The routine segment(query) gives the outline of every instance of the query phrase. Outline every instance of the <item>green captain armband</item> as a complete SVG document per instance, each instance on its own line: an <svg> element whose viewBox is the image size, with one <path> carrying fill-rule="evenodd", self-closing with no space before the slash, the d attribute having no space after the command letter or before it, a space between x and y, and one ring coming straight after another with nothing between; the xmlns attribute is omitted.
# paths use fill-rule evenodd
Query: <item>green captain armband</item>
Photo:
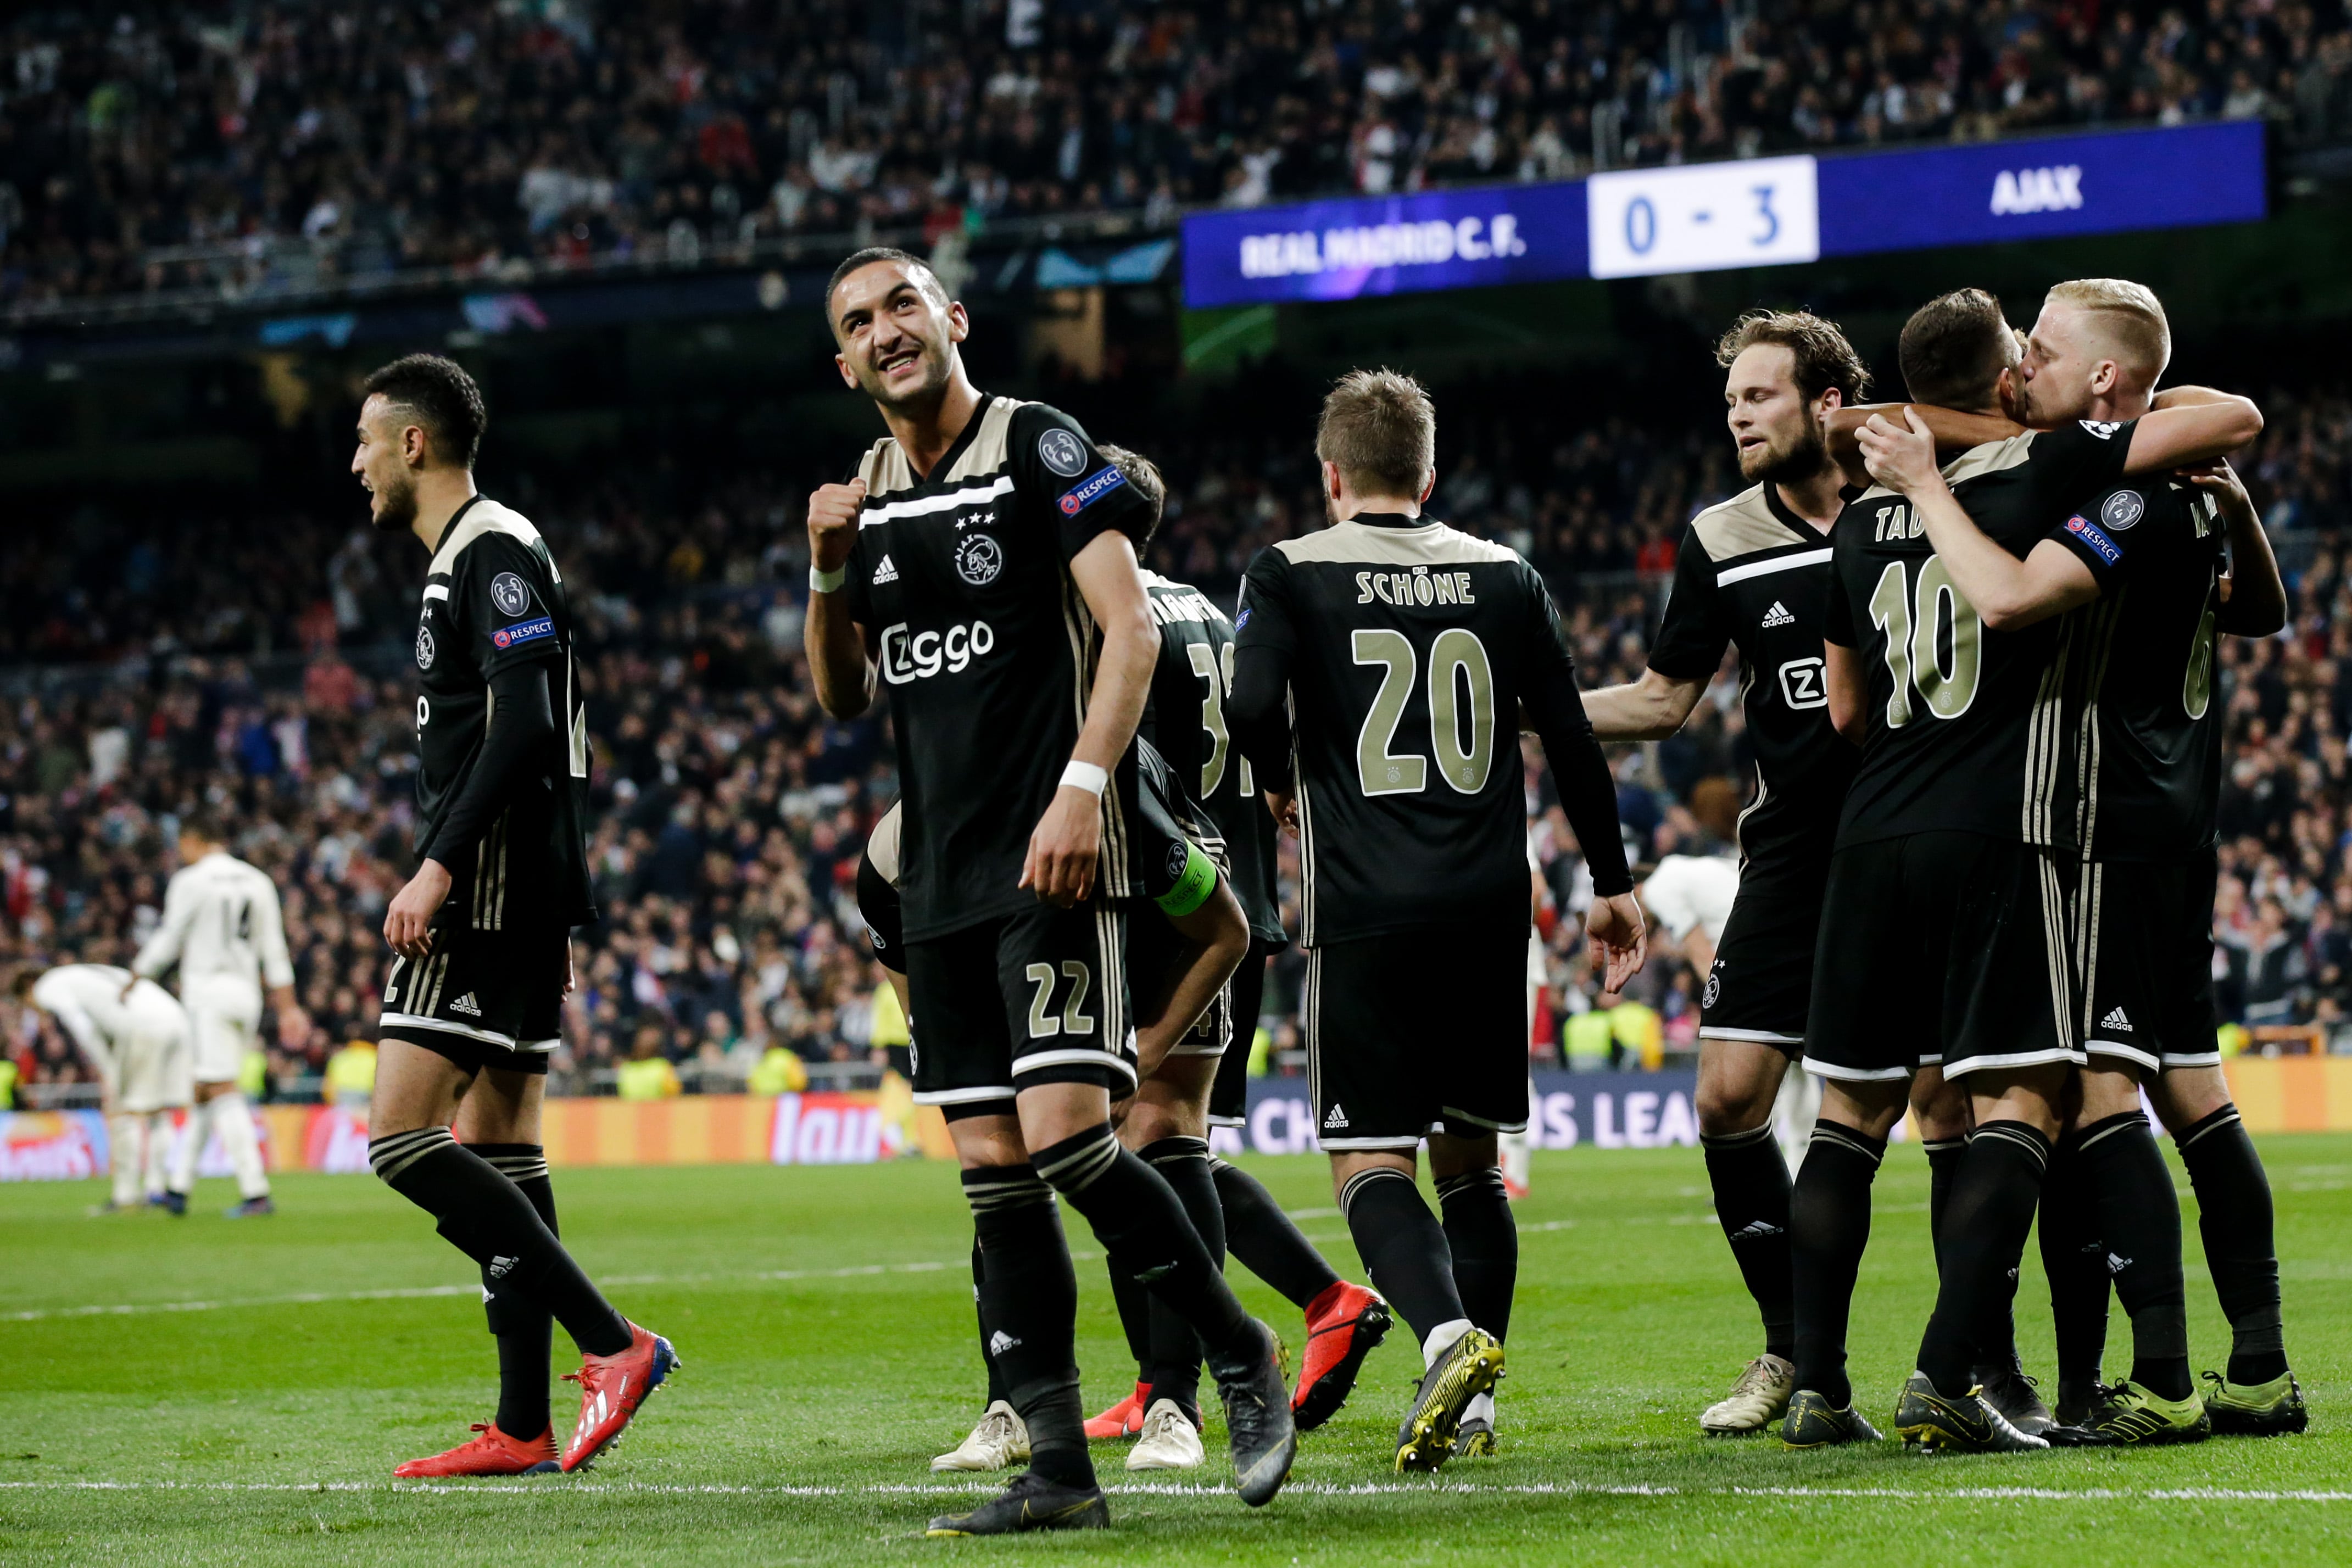
<svg viewBox="0 0 2352 1568"><path fill-rule="evenodd" d="M1217 872L1215 864L1199 846L1188 840L1184 841L1185 856L1182 870L1169 891L1154 899L1160 909L1171 917L1180 918L1194 913L1207 901L1216 886Z"/></svg>

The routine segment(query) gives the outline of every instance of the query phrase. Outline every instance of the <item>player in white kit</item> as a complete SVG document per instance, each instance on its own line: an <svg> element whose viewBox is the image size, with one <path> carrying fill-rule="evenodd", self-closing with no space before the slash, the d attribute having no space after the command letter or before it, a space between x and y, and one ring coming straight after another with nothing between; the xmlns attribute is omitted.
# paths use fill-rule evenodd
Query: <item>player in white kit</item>
<svg viewBox="0 0 2352 1568"><path fill-rule="evenodd" d="M193 1187L195 1162L209 1135L218 1135L238 1182L241 1201L228 1212L235 1218L275 1212L252 1115L238 1082L247 1053L256 1050L266 983L283 1041L297 1042L307 1038L309 1023L297 1004L278 890L267 873L228 853L221 831L193 814L181 826L178 847L182 866L167 886L163 918L132 963L138 977L157 980L176 964L193 1041L195 1106L169 1186L183 1196Z"/></svg>
<svg viewBox="0 0 2352 1568"><path fill-rule="evenodd" d="M161 1155L169 1133L171 1113L190 1104L191 1086L187 1017L180 1003L162 988L112 966L67 963L37 976L28 969L19 979L18 990L57 1020L98 1070L104 1088L110 1137L111 1197L100 1212L121 1212L140 1204L142 1175L151 1192L162 1190Z"/></svg>

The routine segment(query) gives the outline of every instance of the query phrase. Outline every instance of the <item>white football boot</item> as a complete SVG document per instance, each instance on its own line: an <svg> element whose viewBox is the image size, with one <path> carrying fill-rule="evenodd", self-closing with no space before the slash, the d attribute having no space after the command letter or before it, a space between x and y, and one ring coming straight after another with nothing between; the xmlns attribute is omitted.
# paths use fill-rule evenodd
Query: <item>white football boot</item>
<svg viewBox="0 0 2352 1568"><path fill-rule="evenodd" d="M1197 1428L1172 1400L1161 1399L1153 1402L1146 1411L1140 1433L1124 1464L1129 1471L1195 1469L1204 1464L1204 1448Z"/></svg>
<svg viewBox="0 0 2352 1568"><path fill-rule="evenodd" d="M954 1449L933 1458L929 1466L933 1472L999 1470L1031 1458L1030 1437L1024 1422L1010 1404L1000 1399L991 1404L967 1437Z"/></svg>
<svg viewBox="0 0 2352 1568"><path fill-rule="evenodd" d="M1711 1435L1734 1436L1764 1430L1783 1416L1794 1390L1793 1366L1789 1361L1767 1352L1748 1364L1728 1396L1705 1409L1698 1421L1704 1432Z"/></svg>

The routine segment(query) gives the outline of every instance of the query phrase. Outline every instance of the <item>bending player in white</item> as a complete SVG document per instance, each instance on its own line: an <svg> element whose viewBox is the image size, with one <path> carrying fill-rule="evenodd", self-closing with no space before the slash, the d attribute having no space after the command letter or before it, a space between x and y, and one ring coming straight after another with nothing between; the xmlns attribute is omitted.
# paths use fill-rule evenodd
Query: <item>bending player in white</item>
<svg viewBox="0 0 2352 1568"><path fill-rule="evenodd" d="M297 1004L278 890L266 873L229 854L219 829L193 813L184 820L177 842L182 866L167 885L163 919L132 962L136 977L157 980L177 965L180 996L187 1012L194 1054L194 1107L172 1174L171 1189L184 1197L193 1188L195 1163L209 1136L218 1136L238 1183L241 1201L227 1212L234 1218L275 1212L249 1106L238 1082L247 1053L256 1049L266 980L282 1040L294 1043L307 1038L309 1022Z"/></svg>
<svg viewBox="0 0 2352 1568"><path fill-rule="evenodd" d="M177 1212L184 1212L184 1195L163 1192L162 1152L168 1140L171 1113L190 1103L190 1060L187 1017L180 1003L163 988L111 966L68 963L37 975L28 968L18 977L17 992L54 1017L100 1073L110 1132L111 1198L96 1213L121 1212L139 1206L143 1175L147 1190Z"/></svg>

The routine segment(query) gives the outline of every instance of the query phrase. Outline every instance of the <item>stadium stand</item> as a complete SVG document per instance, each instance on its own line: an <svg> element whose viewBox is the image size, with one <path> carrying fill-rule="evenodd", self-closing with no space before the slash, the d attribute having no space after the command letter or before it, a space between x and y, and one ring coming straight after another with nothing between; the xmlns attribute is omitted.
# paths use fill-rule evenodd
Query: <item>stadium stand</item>
<svg viewBox="0 0 2352 1568"><path fill-rule="evenodd" d="M1574 176L1593 169L1924 140L1982 140L2043 128L2261 118L2299 149L2352 139L2352 41L2340 4L1900 1L1849 5L1777 0L1517 0L1455 7L1351 0L1118 5L1113 0L911 0L881 8L839 0L701 0L662 7L458 0L435 8L204 5L17 8L0 41L7 110L0 149L0 308L36 320L97 295L248 298L419 273L500 276L587 265L726 262L778 235L971 231L1008 222L1108 212L1162 228L1185 206Z"/></svg>
<svg viewBox="0 0 2352 1568"><path fill-rule="evenodd" d="M311 1040L278 1042L268 1060L278 1093L316 1095L331 1052L370 1031L383 963L382 911L410 863L412 543L314 518L283 519L302 548L259 549L246 518L90 530L15 530L0 547L0 963L66 954L119 963L152 921L167 871L168 816L198 799L230 804L244 825L239 851L279 876ZM751 474L727 476L674 511L633 496L616 479L538 507L583 615L583 673L597 760L595 856L604 924L582 935L562 1082L607 1092L648 1022L690 1092L739 1087L771 1044L787 1045L824 1082L872 1071L867 1010L877 983L848 891L866 826L895 794L884 721L827 722L811 699L800 653L799 479ZM2352 894L2346 737L2352 735L2352 586L2340 546L2352 471L2352 400L2278 391L2250 479L2289 568L2296 620L2277 640L2221 644L2232 768L2223 800L2222 999L2227 1018L2280 1030L2352 1027ZM1631 678L1640 669L1684 519L1736 486L1714 432L1651 433L1622 420L1550 445L1537 426L1480 418L1480 448L1446 465L1436 510L1529 553L1556 584L1587 685ZM1254 550L1316 524L1312 473L1292 454L1208 442L1164 455L1172 497L1153 564L1227 595ZM1748 776L1732 668L1682 736L1622 757L1620 806L1639 859L1707 844L1706 781ZM7 1036L31 1099L85 1075L76 1053L37 1013L18 1013ZM1538 768L1530 766L1539 849L1559 906L1580 908L1580 859ZM1668 1050L1686 1049L1696 1025L1695 977L1671 960L1649 967L1633 994L1660 1015ZM1593 999L1573 920L1555 926L1549 1005L1554 1017ZM1267 1006L1277 1055L1295 1040L1296 954L1278 963ZM163 600L141 588L166 577L247 590ZM188 619L181 605L246 605L238 616Z"/></svg>

